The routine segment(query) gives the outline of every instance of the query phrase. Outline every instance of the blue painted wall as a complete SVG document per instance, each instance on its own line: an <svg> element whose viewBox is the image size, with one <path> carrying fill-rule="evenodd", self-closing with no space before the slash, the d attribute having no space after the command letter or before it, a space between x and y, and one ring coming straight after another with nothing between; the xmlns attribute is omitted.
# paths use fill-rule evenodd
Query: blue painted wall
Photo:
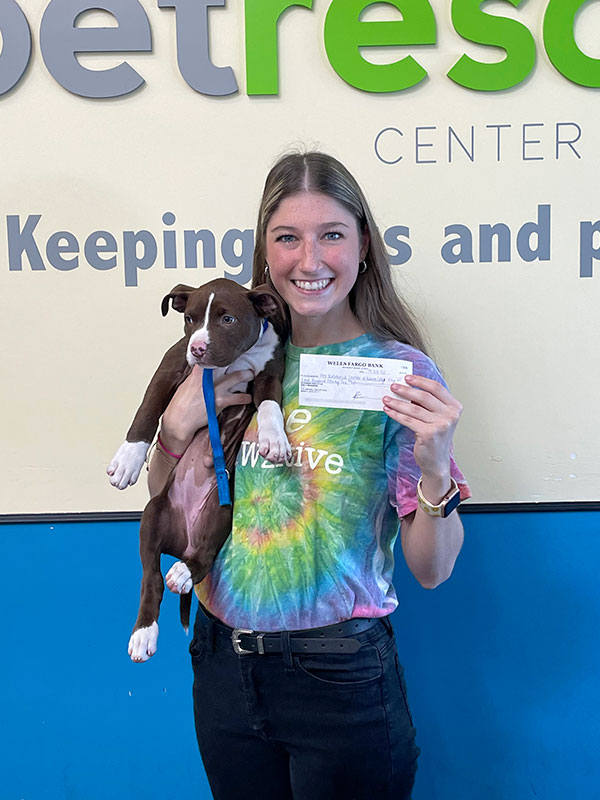
<svg viewBox="0 0 600 800"><path fill-rule="evenodd" d="M595 512L464 515L467 540L451 581L431 593L421 589L400 562L395 579L402 605L393 618L422 753L414 800L590 800L600 793L600 594L597 588L600 553L600 516ZM140 571L137 552L137 523L0 525L4 572L0 589L3 614L3 656L0 663L1 797L6 800L149 800L177 794L199 799L211 797L195 745L191 712L191 679L186 638L179 626L177 599L169 595L164 601L158 655L146 665L131 665L125 649L137 609Z"/></svg>

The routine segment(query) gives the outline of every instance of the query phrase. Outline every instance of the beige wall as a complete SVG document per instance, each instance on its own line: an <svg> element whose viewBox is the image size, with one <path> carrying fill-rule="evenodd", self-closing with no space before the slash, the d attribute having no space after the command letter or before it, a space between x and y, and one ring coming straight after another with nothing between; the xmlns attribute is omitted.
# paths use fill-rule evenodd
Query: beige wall
<svg viewBox="0 0 600 800"><path fill-rule="evenodd" d="M139 286L124 286L121 232L148 228L161 243L163 212L174 212L178 237L185 228L210 228L219 240L228 228L253 228L263 178L275 157L291 145L315 145L341 158L362 181L381 227L408 225L413 255L407 265L395 267L398 285L424 319L437 359L465 410L456 441L457 456L478 502L597 500L600 475L599 434L600 261L592 278L579 278L579 222L600 219L598 142L600 123L597 91L576 86L554 71L540 45L535 72L522 85L498 94L473 92L453 84L444 74L462 53L489 60L491 50L464 43L451 28L447 1L432 2L438 22L438 45L410 50L430 74L426 82L404 93L375 96L358 91L342 81L328 64L321 35L328 2L315 0L313 12L297 9L285 14L280 27L280 96L251 98L245 94L242 3L211 11L213 62L234 68L241 92L228 98L208 98L193 91L177 72L174 15L143 0L153 30L154 52L125 57L147 80L141 91L117 100L86 100L63 89L46 70L39 51L40 2L20 1L34 34L34 51L28 72L12 92L0 98L0 277L3 297L1 361L4 408L1 513L140 509L147 499L143 483L121 494L109 485L103 470L122 440L148 380L166 347L180 335L181 316L160 317L160 298L178 281L198 284L224 273L218 250L216 270L165 270L160 261L139 276ZM35 235L42 251L50 234L70 230L81 242L97 228L113 232L119 244L119 265L103 273L82 262L74 271L32 272L26 259L22 271L8 271L6 215L42 214ZM512 261L449 265L440 258L445 226L459 223L472 227L501 221L513 230ZM535 219L539 204L551 205L551 261L525 263L514 250L514 235L522 224ZM579 44L592 56L599 57L600 8L594 3L581 14L577 31ZM582 130L578 159L567 146L556 160L553 139L556 122L575 122ZM402 142L403 161L387 166L374 155L374 139L387 126L402 129L404 137L384 136L381 147L390 158L395 140ZM542 4L535 2L518 12L498 3L489 6L525 22L540 42ZM445 144L450 126L466 139L475 125L475 162L456 147L450 164ZM414 133L417 126L437 126L421 136L436 145L420 152L438 163L415 164ZM544 160L522 161L521 125L544 122L544 127L528 129L528 138L543 140L526 151ZM507 124L501 162L496 161L494 132L487 125ZM85 56L85 64L101 69L122 61L120 56Z"/></svg>

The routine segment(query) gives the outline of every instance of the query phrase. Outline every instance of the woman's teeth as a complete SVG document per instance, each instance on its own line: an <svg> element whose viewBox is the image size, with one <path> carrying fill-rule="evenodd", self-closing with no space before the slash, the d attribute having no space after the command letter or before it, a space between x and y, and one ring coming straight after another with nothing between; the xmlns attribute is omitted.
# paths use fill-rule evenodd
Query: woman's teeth
<svg viewBox="0 0 600 800"><path fill-rule="evenodd" d="M296 286L301 289L307 291L315 291L323 289L331 282L331 277L326 279L315 281L299 281L297 280L293 281Z"/></svg>

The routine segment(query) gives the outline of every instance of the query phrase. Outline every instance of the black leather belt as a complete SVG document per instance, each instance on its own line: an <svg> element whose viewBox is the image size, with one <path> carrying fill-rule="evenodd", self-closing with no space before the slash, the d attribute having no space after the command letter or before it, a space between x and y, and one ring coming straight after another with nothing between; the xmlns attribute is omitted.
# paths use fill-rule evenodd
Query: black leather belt
<svg viewBox="0 0 600 800"><path fill-rule="evenodd" d="M291 652L296 653L355 653L361 646L361 642L356 639L346 637L368 630L380 620L376 618L355 618L346 621L320 628L293 631L289 631L289 641ZM241 655L254 653L264 655L282 653L284 636L288 632L257 632L252 630L236 628L230 631L231 641L235 652Z"/></svg>

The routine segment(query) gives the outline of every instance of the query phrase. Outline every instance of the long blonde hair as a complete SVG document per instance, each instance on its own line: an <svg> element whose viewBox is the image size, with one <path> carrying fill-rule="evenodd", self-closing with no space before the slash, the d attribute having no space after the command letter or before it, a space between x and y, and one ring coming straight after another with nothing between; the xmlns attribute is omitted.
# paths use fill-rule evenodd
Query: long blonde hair
<svg viewBox="0 0 600 800"><path fill-rule="evenodd" d="M252 287L265 282L266 247L266 231L270 219L284 198L305 191L321 193L337 201L355 217L360 233L368 231L370 243L365 259L367 268L358 274L356 282L349 295L351 309L366 331L383 340L397 340L408 344L426 352L424 338L412 313L398 295L393 284L388 256L382 238L363 193L356 180L341 162L329 155L318 151L285 154L276 163L267 176L259 209L254 253Z"/></svg>

